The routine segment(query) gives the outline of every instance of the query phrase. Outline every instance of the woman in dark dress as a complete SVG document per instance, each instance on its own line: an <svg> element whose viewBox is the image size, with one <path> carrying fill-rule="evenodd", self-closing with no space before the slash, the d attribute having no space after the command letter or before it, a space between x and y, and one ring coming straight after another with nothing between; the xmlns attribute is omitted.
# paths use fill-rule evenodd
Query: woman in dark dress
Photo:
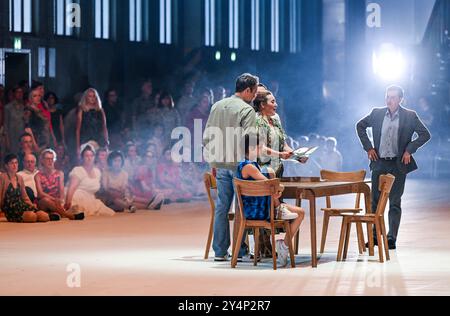
<svg viewBox="0 0 450 316"><path fill-rule="evenodd" d="M90 141L94 141L101 147L108 147L109 143L109 139L105 113L102 107L102 103L96 90L90 87L83 95L79 104L76 126L76 143L78 156L80 156L80 146Z"/></svg>

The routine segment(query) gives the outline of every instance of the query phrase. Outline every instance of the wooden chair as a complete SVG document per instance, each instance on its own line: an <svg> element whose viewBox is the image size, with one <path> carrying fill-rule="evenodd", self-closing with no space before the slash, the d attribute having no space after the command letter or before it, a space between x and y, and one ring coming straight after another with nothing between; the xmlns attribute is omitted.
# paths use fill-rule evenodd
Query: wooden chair
<svg viewBox="0 0 450 316"><path fill-rule="evenodd" d="M350 239L351 223L361 224L364 223L368 224L369 246L373 248L373 236L372 225L375 225L378 244L379 259L382 264L384 262L383 255L383 250L382 241L384 244L384 248L386 256L386 260L390 260L387 236L384 215L385 210L389 195L395 180L395 177L389 174L380 176L379 187L380 192L381 192L376 212L375 214L343 214L343 220L339 244L338 255L338 261L341 261L342 257L345 260L347 256L349 239Z"/></svg>
<svg viewBox="0 0 450 316"><path fill-rule="evenodd" d="M211 192L215 191L217 195L217 187L216 178L210 173L204 173L204 181L205 187L210 205L211 214L210 225L207 242L206 246L204 259L207 260L209 257L209 253L211 246L214 231L215 211L215 202ZM233 221L235 217L235 213L229 213L228 216L229 221Z"/></svg>
<svg viewBox="0 0 450 316"><path fill-rule="evenodd" d="M275 220L274 197L280 189L280 179L276 179L261 181L247 181L236 179L234 179L236 194L238 201L239 230L234 243L233 255L231 264L232 268L236 267L242 238L246 229L253 229L255 244L255 254L259 253L259 229L263 228L264 229L270 230L272 246L274 250L276 244L275 237L275 228L284 228L286 232L286 237L289 242L289 250L291 262L291 266L295 269L295 264L294 251L292 241L292 236L288 220ZM259 197L271 196L270 211L270 221L262 220L247 220L244 215L242 196ZM276 251L272 251L273 269L277 270L277 262ZM257 254L254 257L254 264L256 267L258 261Z"/></svg>
<svg viewBox="0 0 450 316"><path fill-rule="evenodd" d="M326 208L321 209L324 213L320 253L324 253L330 217L341 217L343 213L351 213L355 214L359 213L363 210L360 206L361 194L357 194L354 208L342 209L344 208L332 208L331 197L326 197ZM326 181L339 182L344 182L363 181L366 175L366 171L364 170L353 172L337 172L325 170L321 170L321 178ZM365 247L365 243L363 229L361 223L357 223L358 243L360 255L361 254L366 251Z"/></svg>

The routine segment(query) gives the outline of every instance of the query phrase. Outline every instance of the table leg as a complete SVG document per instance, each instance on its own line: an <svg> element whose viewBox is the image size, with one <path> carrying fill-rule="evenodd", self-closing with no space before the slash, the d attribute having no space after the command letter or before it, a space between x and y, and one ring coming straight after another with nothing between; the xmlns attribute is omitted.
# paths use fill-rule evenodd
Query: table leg
<svg viewBox="0 0 450 316"><path fill-rule="evenodd" d="M299 229L295 237L294 244L294 250L296 255L300 254L299 253L299 241L300 229ZM296 202L296 206L301 208L302 202L301 198L297 198Z"/></svg>
<svg viewBox="0 0 450 316"><path fill-rule="evenodd" d="M317 268L317 262L318 264L317 255L317 246L316 225L316 201L315 197L314 192L310 191L311 195L313 195L309 198L310 210L310 219L311 241L311 246L312 262L312 266L313 268Z"/></svg>

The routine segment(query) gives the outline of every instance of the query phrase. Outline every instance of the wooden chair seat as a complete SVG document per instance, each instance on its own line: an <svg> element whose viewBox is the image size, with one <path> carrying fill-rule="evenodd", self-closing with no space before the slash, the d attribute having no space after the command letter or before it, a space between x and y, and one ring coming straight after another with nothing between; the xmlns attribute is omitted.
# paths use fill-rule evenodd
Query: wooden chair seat
<svg viewBox="0 0 450 316"><path fill-rule="evenodd" d="M360 202L361 194L357 194L355 203L353 208L333 208L331 204L331 197L327 196L326 199L326 208L323 208L324 215L322 232L322 236L320 252L324 254L329 222L331 217L341 217L346 214L354 215L363 211L360 207ZM345 181L343 182L364 181L367 172L363 170L354 172L337 172L325 170L321 170L321 178L325 181ZM357 224L358 234L358 243L360 255L366 251L365 247L365 243L363 231L362 224Z"/></svg>
<svg viewBox="0 0 450 316"><path fill-rule="evenodd" d="M342 213L341 215L346 217L350 220L360 222L364 222L373 221L373 220L376 215L377 214L360 214Z"/></svg>
<svg viewBox="0 0 450 316"><path fill-rule="evenodd" d="M253 220L246 220L246 223L247 227L252 228L258 227L260 228L269 229L270 231L271 227L271 223L267 221ZM281 220L275 220L274 223L274 227L277 228L284 228L285 221Z"/></svg>
<svg viewBox="0 0 450 316"><path fill-rule="evenodd" d="M360 208L358 209L345 209L327 208L322 208L322 211L326 212L335 213L358 213L362 211L364 210Z"/></svg>
<svg viewBox="0 0 450 316"><path fill-rule="evenodd" d="M233 255L230 267L235 268L237 264L239 249L246 229L253 229L255 244L255 248L254 265L257 265L259 249L259 233L261 228L270 230L271 242L274 250L276 245L275 234L276 228L284 228L286 232L286 239L288 244L290 259L292 268L295 268L294 247L292 241L293 236L291 233L289 220L276 220L274 202L276 194L279 192L280 186L280 179L276 179L261 181L248 181L240 180L235 178L234 181L238 202L239 230L237 235L234 235L233 245L234 243ZM270 221L264 220L247 220L244 215L243 196L248 197L271 197L270 202L270 208L269 212L270 216ZM277 264L276 251L272 250L273 269L277 270Z"/></svg>

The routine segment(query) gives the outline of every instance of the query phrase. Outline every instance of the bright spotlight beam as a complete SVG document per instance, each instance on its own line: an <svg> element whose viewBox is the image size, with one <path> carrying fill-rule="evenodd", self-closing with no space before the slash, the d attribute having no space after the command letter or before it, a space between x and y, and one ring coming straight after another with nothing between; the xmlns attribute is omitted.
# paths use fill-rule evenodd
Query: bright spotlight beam
<svg viewBox="0 0 450 316"><path fill-rule="evenodd" d="M374 74L379 76L382 79L387 81L390 80L394 80L398 79L404 75L406 67L406 62L401 52L393 50L382 50L379 53L375 52L373 54L373 68Z"/></svg>

